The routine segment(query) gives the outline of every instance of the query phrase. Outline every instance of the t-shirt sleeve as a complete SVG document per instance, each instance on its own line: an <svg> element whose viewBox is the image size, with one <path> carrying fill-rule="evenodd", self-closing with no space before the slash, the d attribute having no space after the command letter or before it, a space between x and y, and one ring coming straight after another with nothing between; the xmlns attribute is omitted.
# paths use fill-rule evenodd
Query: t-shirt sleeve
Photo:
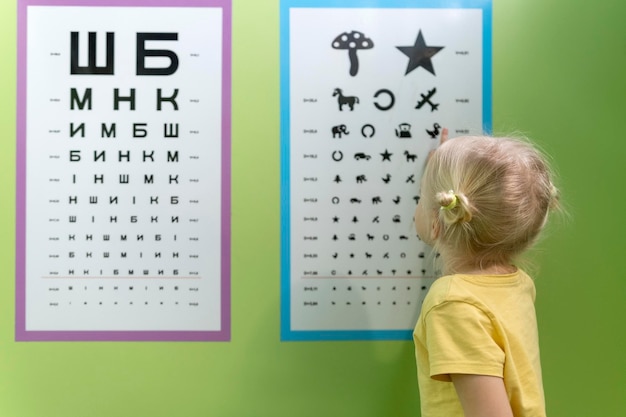
<svg viewBox="0 0 626 417"><path fill-rule="evenodd" d="M469 303L458 301L448 301L434 307L428 312L425 318L426 340L430 366L430 376L436 380L450 381L449 375L456 373L462 374L485 375L503 377L505 355L492 320L484 311Z"/></svg>

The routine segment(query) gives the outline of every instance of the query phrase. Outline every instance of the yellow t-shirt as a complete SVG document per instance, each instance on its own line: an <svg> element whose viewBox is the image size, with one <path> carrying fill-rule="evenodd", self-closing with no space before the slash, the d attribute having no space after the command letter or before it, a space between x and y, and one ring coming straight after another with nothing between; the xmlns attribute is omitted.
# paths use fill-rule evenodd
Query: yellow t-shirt
<svg viewBox="0 0 626 417"><path fill-rule="evenodd" d="M496 376L503 379L515 417L546 417L542 382L535 308L535 287L528 275L519 270L515 273L502 275L453 275L441 277L434 282L423 303L422 310L414 331L418 378L421 402L422 417L463 417L463 412L449 375L455 373Z"/></svg>

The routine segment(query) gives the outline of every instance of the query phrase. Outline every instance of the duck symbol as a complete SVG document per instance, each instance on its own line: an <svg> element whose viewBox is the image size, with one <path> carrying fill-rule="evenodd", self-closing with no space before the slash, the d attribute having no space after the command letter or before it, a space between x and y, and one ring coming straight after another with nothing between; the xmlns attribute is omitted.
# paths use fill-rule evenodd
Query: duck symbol
<svg viewBox="0 0 626 417"><path fill-rule="evenodd" d="M430 135L431 138L435 139L439 135L441 126L437 123L436 122L433 126L433 130L431 131L427 129L426 128L426 132Z"/></svg>

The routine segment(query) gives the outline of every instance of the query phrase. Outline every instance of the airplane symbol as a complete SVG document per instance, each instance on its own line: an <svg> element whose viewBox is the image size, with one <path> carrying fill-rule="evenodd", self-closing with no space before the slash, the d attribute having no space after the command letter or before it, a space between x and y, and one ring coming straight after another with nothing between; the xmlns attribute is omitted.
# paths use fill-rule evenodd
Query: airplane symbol
<svg viewBox="0 0 626 417"><path fill-rule="evenodd" d="M427 102L431 107L431 112L437 110L439 105L440 104L436 104L432 103L430 99L433 97L436 92L436 88L434 88L430 90L425 94L421 93L420 96L421 96L421 100L417 103L416 109L421 109Z"/></svg>

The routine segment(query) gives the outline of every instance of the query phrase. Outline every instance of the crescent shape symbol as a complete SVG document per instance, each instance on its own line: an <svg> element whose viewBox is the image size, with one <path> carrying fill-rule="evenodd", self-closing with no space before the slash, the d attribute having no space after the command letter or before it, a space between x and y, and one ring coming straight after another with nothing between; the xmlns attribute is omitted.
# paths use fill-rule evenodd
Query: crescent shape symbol
<svg viewBox="0 0 626 417"><path fill-rule="evenodd" d="M375 133L375 129L373 125L369 124L366 124L362 127L361 132L363 137L369 137L369 138L373 137ZM368 136L366 133L366 129L370 130L371 132Z"/></svg>
<svg viewBox="0 0 626 417"><path fill-rule="evenodd" d="M385 106L381 105L377 102L374 102L375 107L379 109L379 110L386 111L392 108L395 103L395 97L393 93L390 90L386 89L382 89L378 91L374 94L374 98L376 98L381 94L387 94L390 98L390 102L389 104Z"/></svg>
<svg viewBox="0 0 626 417"><path fill-rule="evenodd" d="M332 159L335 161L341 161L343 158L343 153L340 151L333 151L332 155Z"/></svg>

